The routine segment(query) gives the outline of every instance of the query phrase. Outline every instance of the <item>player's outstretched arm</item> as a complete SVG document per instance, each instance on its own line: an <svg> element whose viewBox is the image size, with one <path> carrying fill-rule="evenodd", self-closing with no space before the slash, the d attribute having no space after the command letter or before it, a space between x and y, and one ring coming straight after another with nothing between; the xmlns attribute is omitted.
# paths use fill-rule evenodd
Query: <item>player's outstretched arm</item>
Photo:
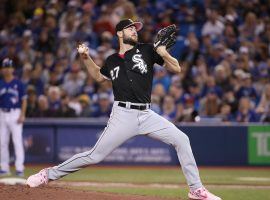
<svg viewBox="0 0 270 200"><path fill-rule="evenodd" d="M80 55L81 58L89 74L98 82L104 82L106 80L102 74L100 72L100 67L94 63L94 62L90 56L89 55L89 48L84 44L82 44L78 46L77 50Z"/></svg>
<svg viewBox="0 0 270 200"><path fill-rule="evenodd" d="M156 51L163 59L165 64L164 67L168 70L174 73L179 73L181 72L181 68L178 61L176 60L178 59L176 59L170 55L166 49L166 46L159 46L156 50Z"/></svg>

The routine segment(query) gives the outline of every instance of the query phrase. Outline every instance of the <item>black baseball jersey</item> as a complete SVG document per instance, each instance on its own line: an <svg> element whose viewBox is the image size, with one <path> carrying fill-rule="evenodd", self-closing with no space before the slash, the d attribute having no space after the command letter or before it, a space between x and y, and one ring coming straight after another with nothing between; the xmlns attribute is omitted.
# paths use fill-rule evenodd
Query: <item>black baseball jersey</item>
<svg viewBox="0 0 270 200"><path fill-rule="evenodd" d="M124 57L122 57L117 53L113 54L106 59L105 64L100 71L106 78L111 79L113 87L113 91L114 95L116 101L120 101L136 103L151 103L151 95L153 76L154 71L153 66L156 63L162 65L164 62L161 56L158 55L153 49L153 45L149 44L138 44L128 51L126 51Z"/></svg>

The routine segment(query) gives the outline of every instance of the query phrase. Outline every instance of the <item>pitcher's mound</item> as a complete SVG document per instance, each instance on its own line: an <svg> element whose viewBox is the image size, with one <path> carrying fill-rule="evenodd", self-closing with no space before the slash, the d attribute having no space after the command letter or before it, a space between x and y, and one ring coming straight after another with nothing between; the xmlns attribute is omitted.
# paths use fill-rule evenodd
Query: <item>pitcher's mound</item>
<svg viewBox="0 0 270 200"><path fill-rule="evenodd" d="M66 188L46 186L35 188L30 188L24 185L8 185L0 184L0 195L1 199L16 200L56 200L54 199L61 200L117 200L166 200L163 198L145 196L129 195L124 195L109 193L96 192L88 191L75 190Z"/></svg>

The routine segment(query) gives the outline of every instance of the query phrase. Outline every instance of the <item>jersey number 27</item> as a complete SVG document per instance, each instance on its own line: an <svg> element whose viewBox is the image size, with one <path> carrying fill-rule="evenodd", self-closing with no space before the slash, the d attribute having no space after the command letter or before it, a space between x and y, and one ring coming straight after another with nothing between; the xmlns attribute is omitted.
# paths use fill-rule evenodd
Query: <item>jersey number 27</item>
<svg viewBox="0 0 270 200"><path fill-rule="evenodd" d="M110 73L112 80L116 80L114 79L118 78L118 76L120 68L118 65L117 67L116 67L110 71Z"/></svg>

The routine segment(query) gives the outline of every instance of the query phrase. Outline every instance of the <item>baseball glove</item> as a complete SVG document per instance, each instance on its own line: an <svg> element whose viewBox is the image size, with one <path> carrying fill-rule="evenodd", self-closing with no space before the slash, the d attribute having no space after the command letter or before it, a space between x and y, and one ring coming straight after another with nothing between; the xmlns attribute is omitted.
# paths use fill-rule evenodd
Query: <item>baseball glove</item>
<svg viewBox="0 0 270 200"><path fill-rule="evenodd" d="M168 49L173 46L176 42L176 36L175 36L177 29L175 24L168 26L162 29L158 32L154 41L154 50L155 50L160 46L166 46L166 49Z"/></svg>

